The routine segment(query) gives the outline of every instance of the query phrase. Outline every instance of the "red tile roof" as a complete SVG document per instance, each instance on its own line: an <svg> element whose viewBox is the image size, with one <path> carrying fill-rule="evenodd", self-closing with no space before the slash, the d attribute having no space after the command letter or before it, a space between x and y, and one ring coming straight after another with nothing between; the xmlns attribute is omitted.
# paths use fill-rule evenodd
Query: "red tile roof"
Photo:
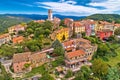
<svg viewBox="0 0 120 80"><path fill-rule="evenodd" d="M59 33L60 33L64 31L69 31L69 28L63 28L57 31L54 32Z"/></svg>
<svg viewBox="0 0 120 80"><path fill-rule="evenodd" d="M84 24L80 23L80 21L77 21L73 23L73 26L76 27L80 27Z"/></svg>
<svg viewBox="0 0 120 80"><path fill-rule="evenodd" d="M4 38L9 36L9 34L8 33L0 35L0 39Z"/></svg>
<svg viewBox="0 0 120 80"><path fill-rule="evenodd" d="M83 55L85 55L85 52L82 50L76 50L78 51L74 51L72 52L66 53L66 57L70 59L76 57Z"/></svg>
<svg viewBox="0 0 120 80"><path fill-rule="evenodd" d="M71 41L67 41L62 44L66 47L67 46L73 45L74 44L74 40L69 40Z"/></svg>
<svg viewBox="0 0 120 80"><path fill-rule="evenodd" d="M23 41L24 39L24 37L22 36L17 37L13 38L12 42L13 40L13 43L19 43Z"/></svg>
<svg viewBox="0 0 120 80"><path fill-rule="evenodd" d="M113 24L117 27L120 27L120 24Z"/></svg>

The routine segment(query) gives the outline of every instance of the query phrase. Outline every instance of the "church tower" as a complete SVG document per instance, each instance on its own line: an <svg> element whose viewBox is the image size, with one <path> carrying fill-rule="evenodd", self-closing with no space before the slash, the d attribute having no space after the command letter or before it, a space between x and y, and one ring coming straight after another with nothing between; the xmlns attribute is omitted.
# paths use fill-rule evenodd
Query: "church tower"
<svg viewBox="0 0 120 80"><path fill-rule="evenodd" d="M50 8L48 11L48 20L51 21L53 20L52 10Z"/></svg>

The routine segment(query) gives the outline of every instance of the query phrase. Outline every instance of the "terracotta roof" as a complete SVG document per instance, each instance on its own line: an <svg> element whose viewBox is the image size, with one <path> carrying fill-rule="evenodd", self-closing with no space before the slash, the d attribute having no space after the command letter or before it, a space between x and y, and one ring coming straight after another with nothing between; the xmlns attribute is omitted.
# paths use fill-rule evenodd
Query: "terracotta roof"
<svg viewBox="0 0 120 80"><path fill-rule="evenodd" d="M81 38L77 39L76 38L76 42L82 42L87 43L91 43L89 40Z"/></svg>
<svg viewBox="0 0 120 80"><path fill-rule="evenodd" d="M62 21L59 19L61 18L54 17L53 21L54 20L56 22Z"/></svg>
<svg viewBox="0 0 120 80"><path fill-rule="evenodd" d="M93 20L89 19L85 20L82 20L81 23L88 24L93 24L97 23Z"/></svg>
<svg viewBox="0 0 120 80"><path fill-rule="evenodd" d="M46 58L46 53L41 53L37 52L39 53L35 53L30 56L30 60L33 61L39 62L41 60Z"/></svg>
<svg viewBox="0 0 120 80"><path fill-rule="evenodd" d="M69 51L73 49L74 49L74 47L70 47L65 49L67 50L65 51Z"/></svg>
<svg viewBox="0 0 120 80"><path fill-rule="evenodd" d="M76 27L80 27L84 24L80 23L80 21L77 21L73 23L73 26Z"/></svg>
<svg viewBox="0 0 120 80"><path fill-rule="evenodd" d="M73 22L73 19L67 18L66 19L65 17L64 22L65 25L71 22Z"/></svg>
<svg viewBox="0 0 120 80"><path fill-rule="evenodd" d="M113 24L106 21L99 21L101 25L102 23L102 25Z"/></svg>
<svg viewBox="0 0 120 80"><path fill-rule="evenodd" d="M113 24L117 27L120 27L120 24Z"/></svg>
<svg viewBox="0 0 120 80"><path fill-rule="evenodd" d="M0 35L0 39L3 38L8 37L10 35L8 33Z"/></svg>
<svg viewBox="0 0 120 80"><path fill-rule="evenodd" d="M70 59L71 58L72 58L83 55L86 53L82 50L76 50L78 51L74 51L72 52L66 53L66 57Z"/></svg>
<svg viewBox="0 0 120 80"><path fill-rule="evenodd" d="M54 32L59 33L60 33L64 31L68 31L70 29L68 28L63 28L57 31Z"/></svg>
<svg viewBox="0 0 120 80"><path fill-rule="evenodd" d="M67 46L73 45L74 44L74 40L69 40L71 41L67 41L62 44L66 47Z"/></svg>
<svg viewBox="0 0 120 80"><path fill-rule="evenodd" d="M34 20L34 22L41 23L45 22L45 20Z"/></svg>
<svg viewBox="0 0 120 80"><path fill-rule="evenodd" d="M73 19L69 18L65 18L64 21L66 20L69 21L73 21Z"/></svg>
<svg viewBox="0 0 120 80"><path fill-rule="evenodd" d="M13 57L13 63L16 63L29 61L29 58L31 54L31 52L24 52L26 53L22 53L14 54Z"/></svg>
<svg viewBox="0 0 120 80"><path fill-rule="evenodd" d="M18 41L18 43L23 41L24 37L22 36L17 37L13 38L12 42L13 40L13 43L17 43Z"/></svg>
<svg viewBox="0 0 120 80"><path fill-rule="evenodd" d="M112 32L110 31L114 32L112 30L108 29L103 29L97 32Z"/></svg>
<svg viewBox="0 0 120 80"><path fill-rule="evenodd" d="M81 48L82 47L85 49L92 47L90 44L81 44Z"/></svg>

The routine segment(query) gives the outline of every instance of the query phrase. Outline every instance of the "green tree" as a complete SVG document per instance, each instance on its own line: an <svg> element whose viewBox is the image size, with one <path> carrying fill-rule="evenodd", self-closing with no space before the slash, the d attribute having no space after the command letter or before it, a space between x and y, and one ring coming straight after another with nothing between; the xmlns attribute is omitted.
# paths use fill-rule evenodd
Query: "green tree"
<svg viewBox="0 0 120 80"><path fill-rule="evenodd" d="M115 36L116 35L120 35L120 27L118 28L114 31Z"/></svg>
<svg viewBox="0 0 120 80"><path fill-rule="evenodd" d="M48 29L46 29L44 33L44 34L46 37L50 35L49 34L52 32Z"/></svg>
<svg viewBox="0 0 120 80"><path fill-rule="evenodd" d="M75 75L75 80L89 80L90 78L90 74L92 73L91 69L87 66L82 66L80 71Z"/></svg>
<svg viewBox="0 0 120 80"><path fill-rule="evenodd" d="M29 68L31 64L29 63L28 63L24 64L25 69L26 68Z"/></svg>
<svg viewBox="0 0 120 80"><path fill-rule="evenodd" d="M2 45L0 49L0 55L8 57L12 57L12 56L16 51L12 46L6 45Z"/></svg>
<svg viewBox="0 0 120 80"><path fill-rule="evenodd" d="M66 38L65 37L65 35L63 35L62 40L63 42Z"/></svg>
<svg viewBox="0 0 120 80"><path fill-rule="evenodd" d="M55 53L60 56L61 54L63 56L65 51L62 45L59 40L57 40L53 42L52 46L54 49L54 53Z"/></svg>
<svg viewBox="0 0 120 80"><path fill-rule="evenodd" d="M56 39L52 44L52 46L53 48L62 47L62 45L58 39Z"/></svg>
<svg viewBox="0 0 120 80"><path fill-rule="evenodd" d="M43 27L44 25L44 29L49 29L51 32L53 28L53 23L50 21L45 21Z"/></svg>
<svg viewBox="0 0 120 80"><path fill-rule="evenodd" d="M108 69L107 80L120 80L120 76L119 71L117 68L118 67L112 67Z"/></svg>
<svg viewBox="0 0 120 80"><path fill-rule="evenodd" d="M27 41L26 44L26 45L31 52L32 50L32 52L40 50L40 47L38 46L40 43L39 44L37 40L29 40L31 41Z"/></svg>
<svg viewBox="0 0 120 80"><path fill-rule="evenodd" d="M106 63L101 60L103 59L96 59L93 61L92 70L93 72L95 76L96 76L101 79L105 79L103 78L107 75L108 71L108 67L109 68L107 64Z"/></svg>
<svg viewBox="0 0 120 80"><path fill-rule="evenodd" d="M65 78L69 78L73 76L73 72L70 70L68 70L66 76L65 74Z"/></svg>
<svg viewBox="0 0 120 80"><path fill-rule="evenodd" d="M39 79L42 80L54 80L54 79L51 75L47 74L43 74L45 75L41 75L43 76Z"/></svg>

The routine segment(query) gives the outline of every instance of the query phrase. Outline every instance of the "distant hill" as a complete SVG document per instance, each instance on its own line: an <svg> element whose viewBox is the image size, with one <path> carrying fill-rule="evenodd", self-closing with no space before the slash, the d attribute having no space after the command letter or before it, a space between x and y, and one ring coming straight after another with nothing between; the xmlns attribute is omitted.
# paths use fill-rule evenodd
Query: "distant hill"
<svg viewBox="0 0 120 80"><path fill-rule="evenodd" d="M116 23L120 23L120 15L116 14L95 14L91 15L85 18L86 19L101 20L104 20L110 22L115 21Z"/></svg>
<svg viewBox="0 0 120 80"><path fill-rule="evenodd" d="M43 19L45 20L49 17L47 15L43 15L33 14L6 14L6 15L20 17L29 18L34 20L38 20ZM71 18L75 20L79 20L80 19L85 18L85 16L67 16L55 14L52 16L57 17L61 19L67 18Z"/></svg>
<svg viewBox="0 0 120 80"><path fill-rule="evenodd" d="M0 15L0 33L4 31L9 27L14 25L17 24L24 22L27 22L31 20L32 19L22 17L18 17L6 15Z"/></svg>
<svg viewBox="0 0 120 80"><path fill-rule="evenodd" d="M4 14L2 15L1 13L0 18L0 33L4 31L9 27L14 25L17 24L24 22L27 22L31 20L37 20L44 19L45 20L49 17L47 15L43 15L31 14ZM61 19L67 18L71 18L75 20L78 20L86 17L83 16L81 17L71 16L67 16L59 15L55 14L54 17L57 17Z"/></svg>

